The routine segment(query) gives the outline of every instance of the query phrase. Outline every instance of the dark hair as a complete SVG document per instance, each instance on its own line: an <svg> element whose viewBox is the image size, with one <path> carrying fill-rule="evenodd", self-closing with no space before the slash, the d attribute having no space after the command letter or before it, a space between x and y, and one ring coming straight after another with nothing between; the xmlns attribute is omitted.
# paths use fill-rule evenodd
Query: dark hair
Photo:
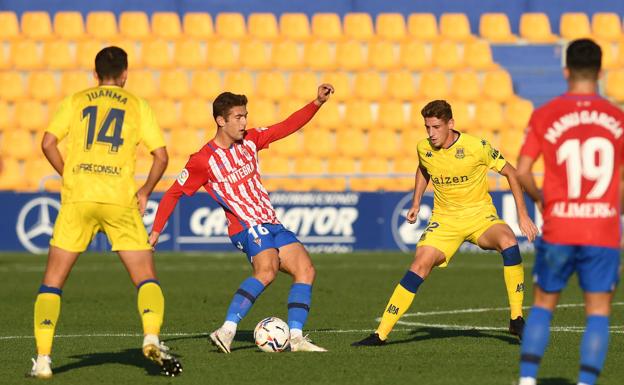
<svg viewBox="0 0 624 385"><path fill-rule="evenodd" d="M566 50L566 66L570 72L571 79L590 79L597 80L599 72L601 68L602 56L602 51L599 45L594 42L593 40L584 38L572 41L568 46Z"/></svg>
<svg viewBox="0 0 624 385"><path fill-rule="evenodd" d="M227 120L227 116L228 116L231 108L238 106L246 106L248 101L246 95L240 95L229 92L223 92L214 100L213 105L213 116L215 119L220 116Z"/></svg>
<svg viewBox="0 0 624 385"><path fill-rule="evenodd" d="M443 100L435 100L428 103L421 111L423 118L430 118L434 117L442 120L447 122L453 118L452 110L450 104Z"/></svg>
<svg viewBox="0 0 624 385"><path fill-rule="evenodd" d="M97 53L95 60L95 70L99 79L117 79L128 67L127 53L121 48L114 46L108 46Z"/></svg>

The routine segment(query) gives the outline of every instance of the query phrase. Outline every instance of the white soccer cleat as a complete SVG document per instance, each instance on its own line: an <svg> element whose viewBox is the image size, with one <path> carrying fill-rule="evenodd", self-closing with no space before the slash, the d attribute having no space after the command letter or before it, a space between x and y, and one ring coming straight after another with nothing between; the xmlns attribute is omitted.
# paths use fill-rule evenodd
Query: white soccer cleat
<svg viewBox="0 0 624 385"><path fill-rule="evenodd" d="M225 329L222 327L216 330L210 334L210 338L212 342L212 344L216 346L221 352L226 353L231 353L231 345L233 341L235 334L234 332Z"/></svg>
<svg viewBox="0 0 624 385"><path fill-rule="evenodd" d="M536 385L536 379L532 377L521 377L519 381L518 385Z"/></svg>
<svg viewBox="0 0 624 385"><path fill-rule="evenodd" d="M180 375L183 370L181 363L174 357L168 353L169 349L164 343L160 342L156 335L146 335L144 338L142 350L145 357L157 364L160 368L163 375L173 377Z"/></svg>
<svg viewBox="0 0 624 385"><path fill-rule="evenodd" d="M36 360L32 357L33 366L28 376L42 379L47 379L52 377L51 363L51 359L49 355L38 355Z"/></svg>
<svg viewBox="0 0 624 385"><path fill-rule="evenodd" d="M308 336L300 336L292 337L290 341L290 345L291 351L295 352L299 351L300 352L327 352L327 350L312 343Z"/></svg>

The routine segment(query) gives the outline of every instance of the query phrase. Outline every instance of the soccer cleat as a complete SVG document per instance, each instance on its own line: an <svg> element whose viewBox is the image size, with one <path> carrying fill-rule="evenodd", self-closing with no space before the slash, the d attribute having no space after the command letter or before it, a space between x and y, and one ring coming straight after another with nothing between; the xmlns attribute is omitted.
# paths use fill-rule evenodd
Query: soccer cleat
<svg viewBox="0 0 624 385"><path fill-rule="evenodd" d="M174 357L168 353L169 348L161 342L159 343L149 340L146 335L142 349L144 356L158 365L161 369L161 373L166 376L173 377L180 375L183 370L181 363Z"/></svg>
<svg viewBox="0 0 624 385"><path fill-rule="evenodd" d="M525 322L522 316L520 316L515 319L511 320L510 319L509 327L509 331L512 335L516 335L521 340L522 340L523 330L524 330Z"/></svg>
<svg viewBox="0 0 624 385"><path fill-rule="evenodd" d="M359 341L355 342L350 345L354 346L381 346L386 344L386 340L381 340L378 334L379 333L374 333L372 334L371 334L367 337Z"/></svg>
<svg viewBox="0 0 624 385"><path fill-rule="evenodd" d="M221 352L226 353L231 353L230 347L234 338L234 333L230 331L223 328L219 328L210 334L210 338L213 345L217 347Z"/></svg>
<svg viewBox="0 0 624 385"><path fill-rule="evenodd" d="M290 343L290 347L291 351L296 352L298 351L303 352L327 352L327 350L312 343L308 336L298 336L291 338Z"/></svg>
<svg viewBox="0 0 624 385"><path fill-rule="evenodd" d="M33 366L31 370L27 376L42 379L47 379L52 377L52 371L50 366L51 364L51 360L49 355L38 355L36 360L32 357Z"/></svg>
<svg viewBox="0 0 624 385"><path fill-rule="evenodd" d="M518 385L536 385L536 379L531 377L521 377L518 383Z"/></svg>

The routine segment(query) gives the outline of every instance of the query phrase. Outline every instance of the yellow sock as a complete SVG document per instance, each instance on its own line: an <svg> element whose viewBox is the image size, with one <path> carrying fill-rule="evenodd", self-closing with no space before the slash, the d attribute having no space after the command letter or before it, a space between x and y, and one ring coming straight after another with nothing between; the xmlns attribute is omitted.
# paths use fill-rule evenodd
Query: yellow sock
<svg viewBox="0 0 624 385"><path fill-rule="evenodd" d="M56 326L60 312L61 299L60 294L49 292L40 292L36 298L34 310L34 331L37 349L37 353L41 355L50 355Z"/></svg>
<svg viewBox="0 0 624 385"><path fill-rule="evenodd" d="M523 315L522 308L524 293L524 274L523 263L511 266L504 266L504 278L509 300L511 319L514 319Z"/></svg>
<svg viewBox="0 0 624 385"><path fill-rule="evenodd" d="M139 283L138 298L138 309L142 319L143 330L144 334L151 334L158 335L163 321L164 313L164 299L161 288L157 281L153 280L147 280L140 284Z"/></svg>
<svg viewBox="0 0 624 385"><path fill-rule="evenodd" d="M396 286L396 287L389 301L376 332L378 333L380 340L386 340L389 334L398 320L406 311L410 306L415 296L415 293L409 291L400 284Z"/></svg>

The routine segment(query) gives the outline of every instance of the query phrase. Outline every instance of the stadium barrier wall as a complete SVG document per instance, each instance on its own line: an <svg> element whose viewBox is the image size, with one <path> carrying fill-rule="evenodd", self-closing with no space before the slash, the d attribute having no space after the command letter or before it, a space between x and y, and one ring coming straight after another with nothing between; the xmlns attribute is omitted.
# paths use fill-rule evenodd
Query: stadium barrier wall
<svg viewBox="0 0 624 385"><path fill-rule="evenodd" d="M411 204L412 192L389 192L367 193L350 192L338 193L314 193L275 192L270 195L280 221L295 233L311 252L347 252L363 250L412 250L426 226L432 211L434 198L428 193L423 199L417 223L412 225L406 222L405 217ZM45 253L53 230L53 225L60 207L59 194L0 192L0 210L3 214L0 224L0 251L27 251L33 253ZM156 250L167 251L236 251L227 235L227 225L223 210L205 193L198 193L194 196L181 199L162 234ZM512 193L508 191L498 191L490 193L499 214L512 228L516 235L520 236ZM149 200L144 222L149 232L153 223L161 193ZM100 233L88 248L93 251L110 250L105 237ZM540 227L542 219L531 204L530 213ZM519 237L522 249L530 249L531 245L523 237ZM464 243L463 250L477 250L474 246Z"/></svg>

